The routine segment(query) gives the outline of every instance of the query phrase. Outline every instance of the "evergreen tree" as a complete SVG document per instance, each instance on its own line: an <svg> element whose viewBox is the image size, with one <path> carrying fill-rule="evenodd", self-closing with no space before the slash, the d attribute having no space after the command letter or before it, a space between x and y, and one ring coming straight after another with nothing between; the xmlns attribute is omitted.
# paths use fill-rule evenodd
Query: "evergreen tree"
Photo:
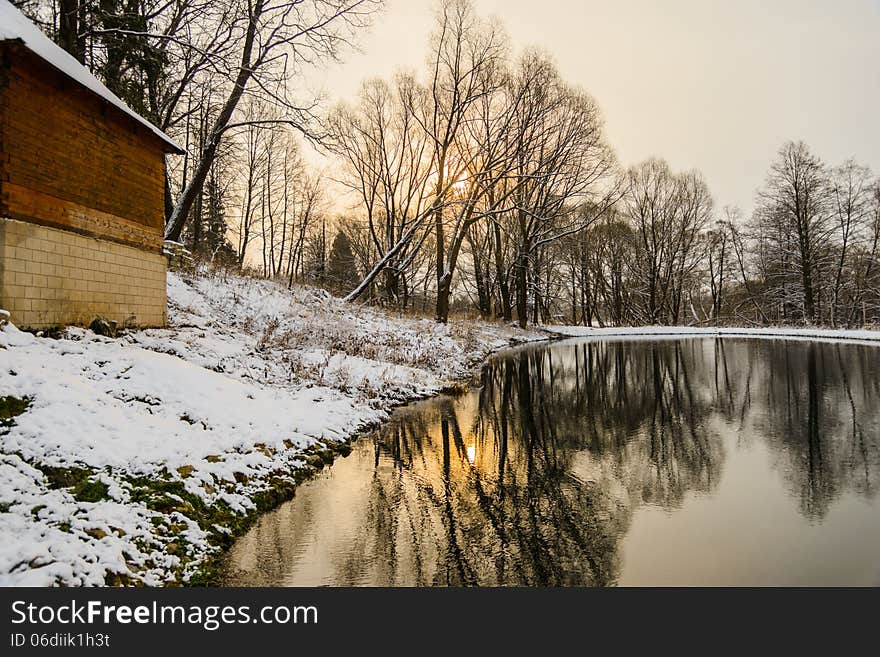
<svg viewBox="0 0 880 657"><path fill-rule="evenodd" d="M347 292L354 288L360 281L355 258L349 238L343 231L338 231L334 239L327 263L327 282L331 289L341 292Z"/></svg>
<svg viewBox="0 0 880 657"><path fill-rule="evenodd" d="M224 199L224 191L220 186L216 175L209 175L204 192L204 201L205 221L203 242L201 249L205 257L215 264L225 266L233 266L237 261L237 255L234 248L228 239L228 229Z"/></svg>

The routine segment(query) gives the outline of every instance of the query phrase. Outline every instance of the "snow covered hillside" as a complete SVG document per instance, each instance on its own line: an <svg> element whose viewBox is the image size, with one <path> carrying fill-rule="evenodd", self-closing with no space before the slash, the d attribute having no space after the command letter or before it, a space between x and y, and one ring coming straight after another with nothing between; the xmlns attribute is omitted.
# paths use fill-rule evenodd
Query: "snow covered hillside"
<svg viewBox="0 0 880 657"><path fill-rule="evenodd" d="M289 496L297 481L333 458L358 431L385 418L393 404L433 393L467 375L491 351L517 341L543 338L544 334L495 325L396 318L368 308L350 306L320 290L300 287L290 291L275 283L232 276L206 275L189 280L168 274L170 328L135 331L112 340L82 329L68 329L58 338L36 337L7 324L0 332L0 576L0 585L101 585L107 583L140 583L155 585L191 579L207 557L226 545L254 514Z"/></svg>

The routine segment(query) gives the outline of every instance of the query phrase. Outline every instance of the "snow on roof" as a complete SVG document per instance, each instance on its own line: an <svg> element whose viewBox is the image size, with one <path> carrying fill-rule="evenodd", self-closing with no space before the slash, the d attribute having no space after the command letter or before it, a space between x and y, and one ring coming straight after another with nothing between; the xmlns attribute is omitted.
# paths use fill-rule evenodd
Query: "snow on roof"
<svg viewBox="0 0 880 657"><path fill-rule="evenodd" d="M130 108L95 77L73 57L53 42L38 28L7 0L0 0L0 41L20 41L26 48L58 70L139 122L175 151L183 153L183 149L163 132Z"/></svg>

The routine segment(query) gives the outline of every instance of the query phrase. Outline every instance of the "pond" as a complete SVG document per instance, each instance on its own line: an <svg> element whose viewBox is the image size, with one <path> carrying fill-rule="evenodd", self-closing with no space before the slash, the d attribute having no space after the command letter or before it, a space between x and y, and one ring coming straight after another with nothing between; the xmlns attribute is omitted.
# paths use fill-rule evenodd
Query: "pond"
<svg viewBox="0 0 880 657"><path fill-rule="evenodd" d="M295 498L264 517L230 549L225 570L226 585L561 586L648 585L880 585L880 349L867 345L783 340L698 337L686 339L614 340L579 339L510 350L488 361L472 391L458 396L442 396L400 408L380 430L355 442L354 451L298 490Z"/></svg>

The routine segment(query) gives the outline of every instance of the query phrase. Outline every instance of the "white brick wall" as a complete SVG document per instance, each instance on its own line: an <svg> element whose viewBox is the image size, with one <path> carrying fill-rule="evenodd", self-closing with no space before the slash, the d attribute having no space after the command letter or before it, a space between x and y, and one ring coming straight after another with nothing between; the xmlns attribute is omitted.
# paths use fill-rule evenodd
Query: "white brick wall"
<svg viewBox="0 0 880 657"><path fill-rule="evenodd" d="M163 326L166 322L166 260L164 256L113 242L84 236L76 233L0 217L0 307L10 311L12 322L21 328L43 328L67 325L87 325L97 316L116 321L120 326Z"/></svg>

